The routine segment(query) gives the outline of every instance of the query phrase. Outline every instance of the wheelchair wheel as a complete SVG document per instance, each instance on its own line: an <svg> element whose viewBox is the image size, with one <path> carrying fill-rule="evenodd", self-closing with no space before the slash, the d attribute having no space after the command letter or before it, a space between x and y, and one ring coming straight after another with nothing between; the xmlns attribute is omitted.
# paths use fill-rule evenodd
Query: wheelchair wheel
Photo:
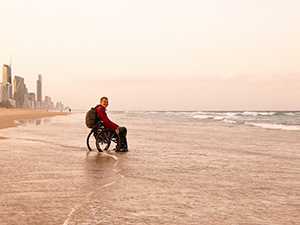
<svg viewBox="0 0 300 225"><path fill-rule="evenodd" d="M104 129L103 131L98 134L96 141L96 146L98 150L98 151L102 152L104 150L108 150L110 146L111 142L112 139L115 134L115 131L112 129Z"/></svg>
<svg viewBox="0 0 300 225"><path fill-rule="evenodd" d="M96 139L94 134L94 130L91 130L87 137L87 146L90 151L95 150L96 150L96 148L92 146L95 146L96 142Z"/></svg>

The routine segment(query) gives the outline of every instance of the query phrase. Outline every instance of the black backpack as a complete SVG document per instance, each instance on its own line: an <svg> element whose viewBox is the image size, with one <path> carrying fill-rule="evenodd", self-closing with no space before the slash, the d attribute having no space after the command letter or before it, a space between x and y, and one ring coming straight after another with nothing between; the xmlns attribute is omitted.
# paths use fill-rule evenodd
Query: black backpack
<svg viewBox="0 0 300 225"><path fill-rule="evenodd" d="M92 107L86 114L86 118L85 123L86 121L86 126L89 128L94 128L99 120L101 118L97 116L97 110L99 106L97 107Z"/></svg>

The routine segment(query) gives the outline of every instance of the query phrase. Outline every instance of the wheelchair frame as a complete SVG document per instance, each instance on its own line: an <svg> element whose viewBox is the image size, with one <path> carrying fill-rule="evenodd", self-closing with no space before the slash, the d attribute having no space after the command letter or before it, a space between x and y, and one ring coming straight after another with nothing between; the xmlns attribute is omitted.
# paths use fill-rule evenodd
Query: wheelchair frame
<svg viewBox="0 0 300 225"><path fill-rule="evenodd" d="M111 142L113 142L117 144L118 140L119 140L117 135L113 129L105 129L104 126L103 121L99 121L95 127L91 129L91 130L87 137L87 146L90 151L92 151L91 143L92 134L94 137L95 143L98 151L100 152L107 151L109 148L111 144Z"/></svg>

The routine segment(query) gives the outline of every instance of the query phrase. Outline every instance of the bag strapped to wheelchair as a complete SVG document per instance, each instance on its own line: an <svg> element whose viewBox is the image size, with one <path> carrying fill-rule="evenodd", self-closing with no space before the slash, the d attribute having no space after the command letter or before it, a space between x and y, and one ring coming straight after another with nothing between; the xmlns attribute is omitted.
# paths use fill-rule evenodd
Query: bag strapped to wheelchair
<svg viewBox="0 0 300 225"><path fill-rule="evenodd" d="M99 107L99 106L97 107L92 107L86 114L86 118L85 123L86 121L86 126L89 128L95 128L97 125L98 121L100 121L100 117L97 116L97 110Z"/></svg>

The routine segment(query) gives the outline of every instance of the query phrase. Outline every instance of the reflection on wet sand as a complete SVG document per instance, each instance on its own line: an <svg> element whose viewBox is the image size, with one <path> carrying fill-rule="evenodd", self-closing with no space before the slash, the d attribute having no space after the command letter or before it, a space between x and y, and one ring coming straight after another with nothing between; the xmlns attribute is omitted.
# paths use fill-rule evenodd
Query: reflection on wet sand
<svg viewBox="0 0 300 225"><path fill-rule="evenodd" d="M47 125L44 129L46 129L45 133L48 134L48 142L43 139L39 140L39 136L32 137L34 141L27 139L29 129L36 129L30 126L15 128L5 131L12 133L18 137L17 139L9 139L1 140L0 150L1 154L0 163L1 167L0 182L0 224L62 224L68 219L68 215L78 207L80 203L85 202L88 197L100 187L107 185L115 181L116 176L113 170L116 162L115 157L95 152L86 153L86 149L81 147L75 147L69 148L64 145L52 144L50 138L57 138L51 134L56 131L52 129L51 125ZM66 139L62 143L72 146L72 140Z"/></svg>
<svg viewBox="0 0 300 225"><path fill-rule="evenodd" d="M8 109L0 108L0 129L11 127L14 127L18 125L15 121L22 120L32 119L36 119L40 118L57 116L68 115L68 113L50 112L36 110L32 110L12 109Z"/></svg>
<svg viewBox="0 0 300 225"><path fill-rule="evenodd" d="M175 119L163 114L130 114L116 113L111 116L120 117L128 127L128 138L130 151L124 154L111 151L100 153L96 151L88 152L86 145L86 134L90 131L83 126L84 115L74 115L53 121L45 126L27 125L0 131L0 135L10 137L10 139L1 140L0 151L1 155L0 160L1 169L0 178L0 224L35 224L176 224L237 224L276 225L295 224L299 221L300 180L299 175L299 132L270 130L241 125L221 124L217 121L206 120L202 121L191 119Z"/></svg>
<svg viewBox="0 0 300 225"><path fill-rule="evenodd" d="M17 120L16 122L20 124L26 125L26 124L41 125L42 120L40 119L29 120L31 119L27 120ZM43 122L46 124L50 122L50 120L43 119Z"/></svg>

